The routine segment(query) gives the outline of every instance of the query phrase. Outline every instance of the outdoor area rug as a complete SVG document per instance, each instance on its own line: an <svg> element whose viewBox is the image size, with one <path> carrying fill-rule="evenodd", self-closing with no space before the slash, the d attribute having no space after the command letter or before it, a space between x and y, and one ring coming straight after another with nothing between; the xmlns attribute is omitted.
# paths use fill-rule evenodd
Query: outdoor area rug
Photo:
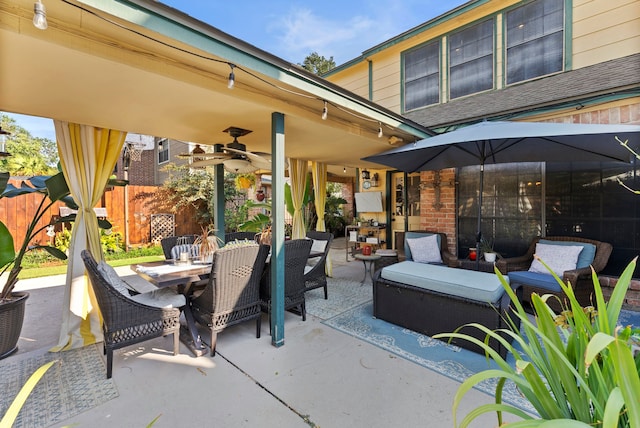
<svg viewBox="0 0 640 428"><path fill-rule="evenodd" d="M359 282L335 278L327 278L328 286L328 299L324 300L324 289L322 288L311 290L305 293L306 312L323 320L331 318L361 304L372 300L372 288L371 284L362 284Z"/></svg>
<svg viewBox="0 0 640 428"><path fill-rule="evenodd" d="M443 342L373 317L372 301L369 301L323 322L323 323L336 329L384 349L394 354L453 379L462 382L471 375L490 368L484 356L456 346L451 346ZM509 382L505 386L504 401L535 414L534 410L528 401L520 396L513 383ZM640 327L640 312L622 311L620 318L620 322L625 325L629 324ZM495 390L496 380L490 380L481 384L476 388L492 396ZM513 356L509 354L507 360L511 365L516 364ZM498 367L492 361L493 367Z"/></svg>
<svg viewBox="0 0 640 428"><path fill-rule="evenodd" d="M0 370L3 374L0 378L0 415L4 414L21 388L34 371L47 362L58 359L59 363L54 364L44 375L33 390L19 414L14 427L45 427L67 419L117 397L118 392L112 379L106 379L106 365L101 355L102 351L101 345L91 345L82 348L58 353L51 353L44 349L10 357L0 361Z"/></svg>

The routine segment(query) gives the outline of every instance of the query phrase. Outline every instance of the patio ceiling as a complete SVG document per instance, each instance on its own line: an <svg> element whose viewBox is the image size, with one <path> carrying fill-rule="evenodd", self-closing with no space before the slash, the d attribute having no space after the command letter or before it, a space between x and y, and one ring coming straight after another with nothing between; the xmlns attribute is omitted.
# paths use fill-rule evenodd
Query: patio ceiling
<svg viewBox="0 0 640 428"><path fill-rule="evenodd" d="M392 136L411 142L428 136L429 131L421 126L334 85L306 71L158 2L143 0L134 1L90 0L85 1L43 0L47 10L48 30L38 30L32 24L34 0L0 0L0 111L19 113L205 144L229 143L232 139L222 131L232 125L254 131L240 139L252 151L270 152L271 142L271 113L285 113L286 156L321 161L333 166L332 172L342 174L343 167L376 167L360 159L390 149L388 139ZM232 90L227 87L230 64L234 64L235 86ZM325 99L328 103L328 118L322 121L321 116ZM377 134L381 123L384 135L381 139Z"/></svg>

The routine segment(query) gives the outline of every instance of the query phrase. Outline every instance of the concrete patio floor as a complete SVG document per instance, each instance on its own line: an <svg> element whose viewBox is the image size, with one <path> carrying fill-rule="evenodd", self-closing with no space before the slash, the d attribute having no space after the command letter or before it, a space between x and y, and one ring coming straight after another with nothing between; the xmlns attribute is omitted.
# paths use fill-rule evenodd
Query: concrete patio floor
<svg viewBox="0 0 640 428"><path fill-rule="evenodd" d="M326 326L316 317L308 315L306 323L297 315L285 313L285 345L278 348L271 345L267 316L263 317L262 338L255 339L255 324L250 322L229 328L218 335L217 355L213 358L206 355L196 359L182 343L179 356L172 356L172 337L159 338L116 351L112 376L120 396L55 426L144 427L160 415L153 427L167 427L193 425L212 427L384 427L399 426L444 427L453 425L452 404L459 383L377 347ZM19 288L29 290L24 326L17 356L38 349L47 349L57 343L62 315L64 275L20 281ZM334 239L332 254L334 277L362 281L363 266L360 262L345 262L345 238ZM474 389L466 396L459 417L481 404L493 402L491 397ZM497 427L495 415L491 414L477 420L473 427ZM135 278L128 267L118 268L120 275Z"/></svg>

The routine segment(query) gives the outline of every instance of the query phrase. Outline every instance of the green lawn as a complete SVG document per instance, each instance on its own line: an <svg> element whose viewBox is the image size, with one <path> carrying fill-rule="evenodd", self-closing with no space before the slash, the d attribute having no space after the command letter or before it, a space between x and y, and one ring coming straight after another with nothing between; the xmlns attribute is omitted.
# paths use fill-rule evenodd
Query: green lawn
<svg viewBox="0 0 640 428"><path fill-rule="evenodd" d="M61 274L65 274L68 266L64 264L53 266L49 266L37 268L24 268L19 275L20 279L27 279ZM144 262L164 260L164 256L160 255L151 255L140 257L112 260L108 261L109 265L116 267L126 265L130 265Z"/></svg>

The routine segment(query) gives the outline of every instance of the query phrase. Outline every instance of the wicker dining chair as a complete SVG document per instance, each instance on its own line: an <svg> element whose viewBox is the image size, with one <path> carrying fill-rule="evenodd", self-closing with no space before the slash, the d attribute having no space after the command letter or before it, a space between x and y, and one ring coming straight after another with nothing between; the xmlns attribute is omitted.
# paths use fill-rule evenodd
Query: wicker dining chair
<svg viewBox="0 0 640 428"><path fill-rule="evenodd" d="M197 292L190 298L191 310L196 321L210 329L211 335L211 356L215 356L217 334L228 326L255 319L256 323L256 337L260 338L261 322L261 303L259 293L259 286L270 247L251 242L226 245L214 253L212 271L207 284L201 292Z"/></svg>
<svg viewBox="0 0 640 428"><path fill-rule="evenodd" d="M180 236L173 236L161 239L161 245L165 259L169 260L173 258L171 252L172 248L178 245L192 244L199 235L184 235Z"/></svg>
<svg viewBox="0 0 640 428"><path fill-rule="evenodd" d="M243 241L244 240L255 241L255 238L257 233L255 232L247 232L240 231L236 232L229 232L225 234L225 243L229 243L234 241L237 240Z"/></svg>
<svg viewBox="0 0 640 428"><path fill-rule="evenodd" d="M305 235L313 241L311 252L314 253L314 246L320 243L326 244L325 245L321 256L311 258L308 260L304 275L305 285L305 292L318 288L323 288L325 301L328 297L326 267L326 261L333 238L333 234L329 232L310 231Z"/></svg>
<svg viewBox="0 0 640 428"><path fill-rule="evenodd" d="M99 271L97 262L88 250L82 250L81 255L86 268L103 318L104 350L107 356L107 378L111 378L112 374L113 351L130 345L173 333L173 354L177 355L179 350L180 309L174 307L170 308L154 307L134 301L124 293L117 290L105 276Z"/></svg>
<svg viewBox="0 0 640 428"><path fill-rule="evenodd" d="M312 242L309 238L284 241L284 262L285 266L284 273L284 280L285 292L284 299L284 310L290 310L295 309L299 310L303 321L306 321L305 290L304 269L311 250ZM269 325L271 325L271 306L272 308L271 292L270 269L269 266L266 270L260 285L260 294L262 302L262 308L269 313Z"/></svg>

